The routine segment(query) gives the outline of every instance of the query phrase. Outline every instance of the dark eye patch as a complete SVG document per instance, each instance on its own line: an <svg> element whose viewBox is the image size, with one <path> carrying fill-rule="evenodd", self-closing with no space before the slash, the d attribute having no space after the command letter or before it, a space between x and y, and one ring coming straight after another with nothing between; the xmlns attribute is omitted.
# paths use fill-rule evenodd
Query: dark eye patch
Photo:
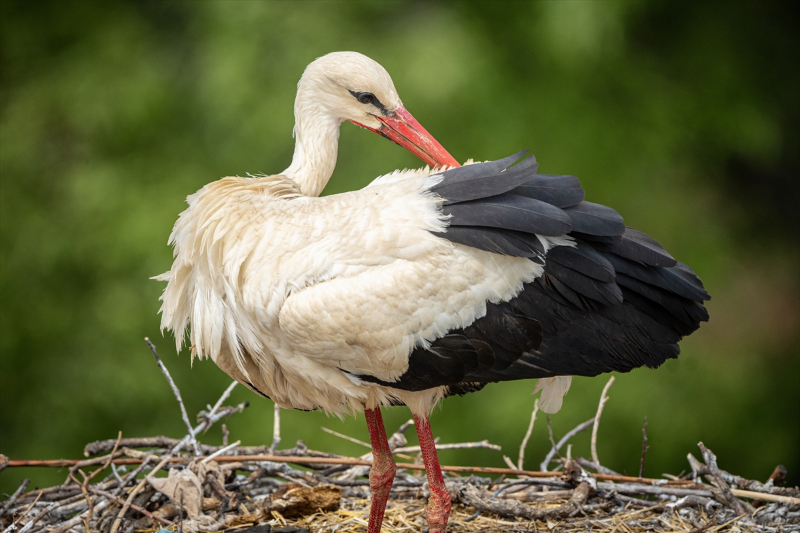
<svg viewBox="0 0 800 533"><path fill-rule="evenodd" d="M373 93L367 92L358 92L349 90L350 94L357 99L360 103L368 105L373 105L379 109L384 116L388 116L388 113L385 107Z"/></svg>

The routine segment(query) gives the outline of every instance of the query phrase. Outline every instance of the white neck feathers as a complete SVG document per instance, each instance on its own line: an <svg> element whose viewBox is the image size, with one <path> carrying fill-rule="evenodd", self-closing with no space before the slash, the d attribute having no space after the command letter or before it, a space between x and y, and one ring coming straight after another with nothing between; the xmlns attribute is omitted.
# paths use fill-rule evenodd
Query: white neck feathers
<svg viewBox="0 0 800 533"><path fill-rule="evenodd" d="M295 103L295 119L294 136L296 141L292 164L282 173L294 181L303 195L315 197L320 194L329 180L336 165L338 148L339 129L342 119L336 118L327 112L327 107L321 101L324 96L315 90L315 84L305 83L301 79Z"/></svg>

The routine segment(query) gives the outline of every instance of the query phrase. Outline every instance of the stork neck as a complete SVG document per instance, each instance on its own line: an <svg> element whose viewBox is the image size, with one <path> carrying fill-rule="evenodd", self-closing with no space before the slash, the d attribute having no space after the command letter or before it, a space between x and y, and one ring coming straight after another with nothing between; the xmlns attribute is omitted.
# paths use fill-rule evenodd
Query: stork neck
<svg viewBox="0 0 800 533"><path fill-rule="evenodd" d="M319 196L330 178L336 165L337 158L340 120L333 118L323 112L308 113L300 106L296 106L295 113L296 123L294 131L296 142L292 163L283 173L296 183L302 194L314 197Z"/></svg>

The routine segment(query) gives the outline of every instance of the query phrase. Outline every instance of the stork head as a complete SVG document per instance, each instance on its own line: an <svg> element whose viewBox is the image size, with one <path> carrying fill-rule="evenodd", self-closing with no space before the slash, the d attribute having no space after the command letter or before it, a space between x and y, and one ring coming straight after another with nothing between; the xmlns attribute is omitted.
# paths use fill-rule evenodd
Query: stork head
<svg viewBox="0 0 800 533"><path fill-rule="evenodd" d="M298 122L302 113L321 112L340 122L347 120L389 139L408 150L431 166L460 166L457 162L414 118L403 106L388 72L377 62L359 53L353 52L334 52L317 59L307 67L299 82L295 111Z"/></svg>

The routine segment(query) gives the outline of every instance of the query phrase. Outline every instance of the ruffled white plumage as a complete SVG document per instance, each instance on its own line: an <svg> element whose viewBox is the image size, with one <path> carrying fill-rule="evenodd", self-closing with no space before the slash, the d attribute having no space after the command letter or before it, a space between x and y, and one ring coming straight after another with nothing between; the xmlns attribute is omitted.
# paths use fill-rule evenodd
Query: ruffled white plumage
<svg viewBox="0 0 800 533"><path fill-rule="evenodd" d="M486 303L509 300L541 272L541 267L524 258L507 257L455 244L435 236L447 228L437 197L427 190L440 179L429 168L385 175L360 191L319 198L301 196L291 181L280 175L260 178L225 178L208 185L188 199L189 206L176 223L170 241L176 247L173 268L157 279L169 282L162 297L162 328L174 330L179 349L189 323L193 357L210 357L234 378L267 395L283 406L340 413L397 400L420 404L415 398L426 397L419 409L428 410L445 392L437 389L422 395L353 380L348 374L369 374L388 382L398 378L407 368L409 354L414 347L428 343L452 329L466 326L486 313Z"/></svg>

